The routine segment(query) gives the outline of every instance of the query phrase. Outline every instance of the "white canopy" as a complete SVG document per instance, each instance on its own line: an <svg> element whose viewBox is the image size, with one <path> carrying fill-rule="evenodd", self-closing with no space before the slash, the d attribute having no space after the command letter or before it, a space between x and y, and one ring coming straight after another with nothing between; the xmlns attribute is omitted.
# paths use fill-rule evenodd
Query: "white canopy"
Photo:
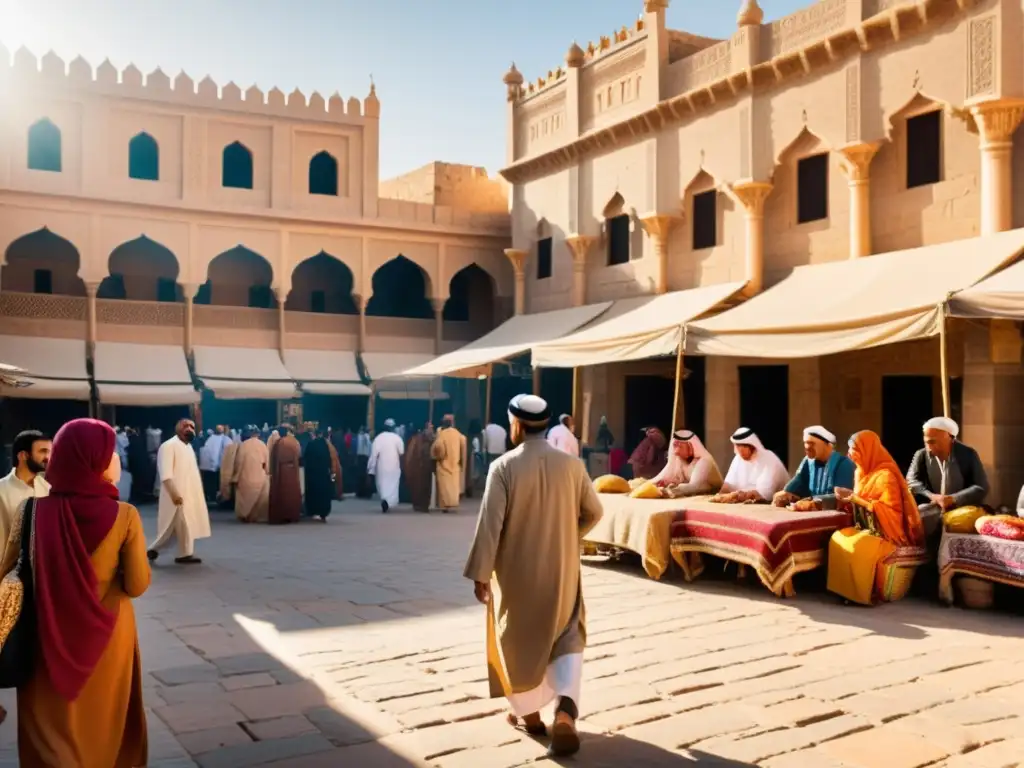
<svg viewBox="0 0 1024 768"><path fill-rule="evenodd" d="M442 381L440 377L409 378L398 376L401 372L430 363L436 357L432 354L420 353L378 352L363 352L361 357L368 376L373 380L376 394L384 399L430 399L439 400L447 398Z"/></svg>
<svg viewBox="0 0 1024 768"><path fill-rule="evenodd" d="M960 317L981 317L1024 320L1024 262L1019 262L969 288L954 295L949 302L951 314Z"/></svg>
<svg viewBox="0 0 1024 768"><path fill-rule="evenodd" d="M43 399L65 399L89 401L91 394L86 365L86 346L84 340L0 335L0 360L21 370L18 377L23 386L15 387L0 386L0 395L8 397Z"/></svg>
<svg viewBox="0 0 1024 768"><path fill-rule="evenodd" d="M597 365L620 361L646 359L674 354L680 341L682 325L708 312L741 290L745 283L727 283L651 296L647 295L615 301L609 310L581 329L562 338L532 348L532 364L542 367L568 368Z"/></svg>
<svg viewBox="0 0 1024 768"><path fill-rule="evenodd" d="M298 396L295 383L284 366L276 349L223 347L215 346L196 346L193 351L196 376L220 399L292 399Z"/></svg>
<svg viewBox="0 0 1024 768"><path fill-rule="evenodd" d="M466 346L419 366L396 373L401 376L473 376L486 371L486 367L492 363L504 361L531 350L534 346L563 337L591 321L609 309L611 302L602 303L540 313L516 315L494 330Z"/></svg>
<svg viewBox="0 0 1024 768"><path fill-rule="evenodd" d="M283 356L285 368L294 380L302 384L303 391L312 394L335 395L368 395L370 390L361 380L354 351L327 350L285 349Z"/></svg>
<svg viewBox="0 0 1024 768"><path fill-rule="evenodd" d="M949 294L973 285L1015 259L1024 249L1024 229L850 260L799 267L778 284L730 311L688 325L687 352L702 354L770 358L798 358L819 356L930 337L939 334L943 308Z"/></svg>
<svg viewBox="0 0 1024 768"><path fill-rule="evenodd" d="M112 342L97 342L94 351L94 374L100 402L109 405L135 405L148 406L185 405L199 402L200 396L193 385L183 349L178 346Z"/></svg>

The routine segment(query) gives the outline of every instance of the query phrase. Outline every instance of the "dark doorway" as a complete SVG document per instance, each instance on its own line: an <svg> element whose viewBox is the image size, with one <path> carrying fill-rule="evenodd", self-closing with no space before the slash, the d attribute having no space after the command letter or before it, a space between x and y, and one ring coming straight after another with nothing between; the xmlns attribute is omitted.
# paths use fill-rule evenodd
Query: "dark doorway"
<svg viewBox="0 0 1024 768"><path fill-rule="evenodd" d="M306 393L302 398L304 420L318 423L320 429L324 431L329 427L342 432L346 429L351 429L354 433L367 420L368 396L352 395L327 395Z"/></svg>
<svg viewBox="0 0 1024 768"><path fill-rule="evenodd" d="M631 454L643 438L642 432L646 427L657 426L668 436L670 430L674 397L674 377L645 375L626 375L625 380L625 426L626 434L622 436L615 435L617 440L621 439L627 453Z"/></svg>
<svg viewBox="0 0 1024 768"><path fill-rule="evenodd" d="M190 409L186 404L177 406L127 406L105 407L110 409L107 414L113 419L112 423L122 426L132 427L138 430L143 430L150 426L160 429L165 440L173 435L178 419L190 417Z"/></svg>
<svg viewBox="0 0 1024 768"><path fill-rule="evenodd" d="M491 394L490 411L488 415L489 423L496 423L508 429L508 407L512 398L519 394L532 393L532 376L512 375L505 365L494 365L494 373L491 382ZM525 366L529 358L522 357L517 359L516 370L531 370Z"/></svg>
<svg viewBox="0 0 1024 768"><path fill-rule="evenodd" d="M551 411L551 425L554 426L561 414L572 414L573 386L573 370L569 368L541 368L541 395L549 404Z"/></svg>
<svg viewBox="0 0 1024 768"><path fill-rule="evenodd" d="M789 398L788 365L768 365L764 366L739 366L740 402L740 423L736 427L743 426L753 430L758 436L766 448L772 451L788 466Z"/></svg>
<svg viewBox="0 0 1024 768"><path fill-rule="evenodd" d="M278 402L274 400L241 399L237 400L218 400L211 390L204 390L202 394L202 420L205 428L212 429L218 424L225 425L240 429L249 424L261 425L267 423L272 426L278 424Z"/></svg>
<svg viewBox="0 0 1024 768"><path fill-rule="evenodd" d="M392 419L397 425L412 424L418 427L422 425L427 421L430 414L430 405L428 399L401 399L378 396L376 403L374 415L374 433L379 433L387 419ZM433 423L438 424L451 406L449 399L434 400L433 415ZM406 438L411 437L407 433Z"/></svg>
<svg viewBox="0 0 1024 768"><path fill-rule="evenodd" d="M684 418L682 426L696 433L702 441L706 440L705 430L706 426L706 357L684 357L684 369L690 374L684 379L683 386Z"/></svg>
<svg viewBox="0 0 1024 768"><path fill-rule="evenodd" d="M882 377L882 442L904 473L908 468L915 452L922 447L922 424L935 414L933 408L933 378L929 376L897 376Z"/></svg>

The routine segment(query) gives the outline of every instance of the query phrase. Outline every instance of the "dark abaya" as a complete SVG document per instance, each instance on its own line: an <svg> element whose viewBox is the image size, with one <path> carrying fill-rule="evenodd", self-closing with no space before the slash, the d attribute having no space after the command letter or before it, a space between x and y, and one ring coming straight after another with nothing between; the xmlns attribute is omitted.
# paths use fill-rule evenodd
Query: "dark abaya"
<svg viewBox="0 0 1024 768"><path fill-rule="evenodd" d="M332 476L332 459L329 445L324 438L318 437L307 444L304 457L305 477L305 511L308 516L325 518L331 513L331 504L335 491L334 480Z"/></svg>

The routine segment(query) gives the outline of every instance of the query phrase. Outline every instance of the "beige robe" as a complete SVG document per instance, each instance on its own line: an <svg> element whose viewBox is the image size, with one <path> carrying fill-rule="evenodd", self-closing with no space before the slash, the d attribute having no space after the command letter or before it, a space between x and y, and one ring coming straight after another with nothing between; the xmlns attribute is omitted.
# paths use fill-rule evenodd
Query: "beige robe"
<svg viewBox="0 0 1024 768"><path fill-rule="evenodd" d="M463 471L466 464L466 442L464 437L455 427L448 427L439 431L431 449L431 457L436 461L435 472L437 491L437 506L442 509L458 508L461 492L465 488Z"/></svg>
<svg viewBox="0 0 1024 768"><path fill-rule="evenodd" d="M222 502L227 502L233 500L234 496L234 486L235 466L239 445L232 442L224 449L219 477L219 497Z"/></svg>
<svg viewBox="0 0 1024 768"><path fill-rule="evenodd" d="M233 481L235 485L235 514L239 521L250 523L256 522L263 523L268 522L268 514L270 479L268 474L269 450L259 437L249 437L238 449L234 462Z"/></svg>
<svg viewBox="0 0 1024 768"><path fill-rule="evenodd" d="M543 683L550 663L565 655L582 653L586 643L585 616L580 573L580 541L602 516L602 507L581 460L552 448L541 434L528 436L521 446L495 460L489 472L475 535L464 574L469 580L491 583L493 596L487 614L488 657L490 696L499 697L531 691Z"/></svg>
<svg viewBox="0 0 1024 768"><path fill-rule="evenodd" d="M269 436L266 444L268 449L268 453L272 450L274 446L280 439L280 435L278 431L274 430ZM267 471L270 475L270 468L269 463Z"/></svg>

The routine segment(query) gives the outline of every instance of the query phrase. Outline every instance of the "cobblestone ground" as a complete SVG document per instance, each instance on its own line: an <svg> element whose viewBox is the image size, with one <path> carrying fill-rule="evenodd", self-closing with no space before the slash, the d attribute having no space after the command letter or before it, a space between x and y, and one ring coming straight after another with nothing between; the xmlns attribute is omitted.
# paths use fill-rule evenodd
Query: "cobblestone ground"
<svg viewBox="0 0 1024 768"><path fill-rule="evenodd" d="M510 728L503 720L503 701L486 698L482 612L460 574L475 518L468 504L459 515L419 515L400 509L385 517L366 502L345 501L326 525L310 523L285 528L245 527L218 513L212 539L200 544L205 564L190 568L159 562L150 591L137 603L154 766L221 768L265 764L304 768L311 766L493 768L546 762L544 745ZM584 569L590 633L582 707L583 751L571 763L582 766L766 766L770 768L912 768L923 766L990 768L1024 765L1024 623L1019 616L970 612L911 601L872 609L843 607L825 595L804 591L791 601L776 600L754 584L653 582L634 563L589 563ZM13 697L2 692L12 716L0 730L0 765L16 765Z"/></svg>

